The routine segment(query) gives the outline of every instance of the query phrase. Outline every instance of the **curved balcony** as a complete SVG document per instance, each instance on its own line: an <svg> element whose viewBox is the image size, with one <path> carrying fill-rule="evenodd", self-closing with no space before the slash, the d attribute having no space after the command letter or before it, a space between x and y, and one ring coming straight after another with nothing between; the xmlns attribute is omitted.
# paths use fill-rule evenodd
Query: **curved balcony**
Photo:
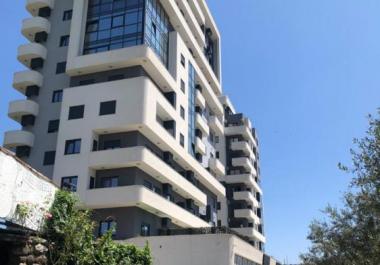
<svg viewBox="0 0 380 265"><path fill-rule="evenodd" d="M210 169L216 173L216 174L220 176L224 176L225 174L225 168L223 164L221 163L219 159L215 158L210 158L209 161L209 165Z"/></svg>
<svg viewBox="0 0 380 265"><path fill-rule="evenodd" d="M224 134L224 127L220 120L215 116L211 116L209 122L210 127L214 130L217 134L222 135Z"/></svg>
<svg viewBox="0 0 380 265"><path fill-rule="evenodd" d="M18 72L14 74L13 83L13 87L20 92L25 95L27 91L28 87L41 87L43 84L43 76L39 72L31 70L25 70L27 71Z"/></svg>
<svg viewBox="0 0 380 265"><path fill-rule="evenodd" d="M236 200L241 201L245 201L251 204L253 204L253 206L257 208L259 205L258 201L256 199L252 193L253 192L247 191L235 191L233 194L233 199Z"/></svg>
<svg viewBox="0 0 380 265"><path fill-rule="evenodd" d="M203 95L202 96L202 92L198 90L197 89L195 93L196 101L196 105L202 108L203 110L206 106L206 101Z"/></svg>
<svg viewBox="0 0 380 265"><path fill-rule="evenodd" d="M21 31L24 37L26 37L29 41L33 42L37 42L46 41L47 34L51 33L50 32L51 25L49 21L45 18L39 17L31 17L33 18L28 18L23 20L22 25L22 29Z"/></svg>
<svg viewBox="0 0 380 265"><path fill-rule="evenodd" d="M239 157L237 158L232 158L232 165L235 167L243 167L250 173L252 173L256 172L256 171L249 158L243 157Z"/></svg>
<svg viewBox="0 0 380 265"><path fill-rule="evenodd" d="M42 67L43 65L43 61L46 60L47 54L47 50L43 45L36 43L31 43L19 46L17 59L23 64L27 67L31 68L32 69L37 69Z"/></svg>
<svg viewBox="0 0 380 265"><path fill-rule="evenodd" d="M208 136L210 132L209 129L209 128L206 122L203 118L198 112L196 115L196 124L197 128L198 128L206 135L204 136Z"/></svg>
<svg viewBox="0 0 380 265"><path fill-rule="evenodd" d="M16 101L12 101L9 105L8 116L12 119L18 122L22 122L23 117L29 115L36 117L38 114L39 110L39 106L36 102L29 100L17 100Z"/></svg>
<svg viewBox="0 0 380 265"><path fill-rule="evenodd" d="M261 194L262 194L262 191L260 187L255 180L254 176L251 174L241 174L237 175L227 175L221 179L228 184L244 184L253 189Z"/></svg>
<svg viewBox="0 0 380 265"><path fill-rule="evenodd" d="M48 8L52 9L54 6L54 0L27 0L26 7L26 8L33 16L37 16L41 8Z"/></svg>
<svg viewBox="0 0 380 265"><path fill-rule="evenodd" d="M8 148L12 148L20 146L25 146L32 147L34 143L34 136L31 132L19 130L15 130L17 131L11 131L5 132L4 137L4 147Z"/></svg>
<svg viewBox="0 0 380 265"><path fill-rule="evenodd" d="M197 137L196 139L195 148L196 146L196 151L201 154L204 155L206 154L206 146L202 141L201 139Z"/></svg>

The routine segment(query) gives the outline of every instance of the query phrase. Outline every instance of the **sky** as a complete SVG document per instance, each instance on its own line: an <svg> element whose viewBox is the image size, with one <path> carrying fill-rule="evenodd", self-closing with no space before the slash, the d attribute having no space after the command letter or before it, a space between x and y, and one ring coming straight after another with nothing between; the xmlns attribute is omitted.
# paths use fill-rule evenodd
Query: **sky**
<svg viewBox="0 0 380 265"><path fill-rule="evenodd" d="M264 202L265 233L267 238L266 251L281 261L286 259L290 263L297 263L299 253L306 251L309 245L306 238L310 221L323 218L322 209L329 203L334 206L340 206L340 200L351 178L337 169L338 162L350 163L349 149L353 147L352 138L363 136L367 126L366 114L374 113L380 105L380 0L207 0L222 35L223 85L224 92L231 98L237 110L245 113L257 128L260 140L260 152ZM2 42L0 52L0 140L2 144L4 131L18 128L17 124L7 118L8 101L22 97L12 87L13 73L23 69L16 57L18 45L28 42L20 33L22 19L29 17L24 8L24 1L0 1L2 33Z"/></svg>

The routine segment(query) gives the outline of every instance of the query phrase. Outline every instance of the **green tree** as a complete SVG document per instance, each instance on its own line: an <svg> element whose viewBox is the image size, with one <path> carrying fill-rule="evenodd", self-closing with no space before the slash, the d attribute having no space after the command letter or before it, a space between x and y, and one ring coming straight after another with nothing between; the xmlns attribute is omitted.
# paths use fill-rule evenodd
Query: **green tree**
<svg viewBox="0 0 380 265"><path fill-rule="evenodd" d="M54 265L148 265L152 265L152 258L148 244L145 248L140 249L132 245L118 244L112 240L112 231L108 231L105 235L97 240L93 237L94 226L90 219L91 211L78 209L79 199L71 193L66 191L58 191L50 211L47 215L43 237L47 239L49 248L49 264Z"/></svg>
<svg viewBox="0 0 380 265"><path fill-rule="evenodd" d="M346 192L343 199L343 208L339 209L329 206L324 211L327 216L326 221L313 221L310 227L310 231L308 238L312 244L307 253L300 256L304 265L380 265L380 118L380 108L376 117L369 116L369 127L364 138L360 140L356 139L354 141L356 148L351 150L353 166L349 167L339 165L340 168L346 172L353 175L349 191Z"/></svg>

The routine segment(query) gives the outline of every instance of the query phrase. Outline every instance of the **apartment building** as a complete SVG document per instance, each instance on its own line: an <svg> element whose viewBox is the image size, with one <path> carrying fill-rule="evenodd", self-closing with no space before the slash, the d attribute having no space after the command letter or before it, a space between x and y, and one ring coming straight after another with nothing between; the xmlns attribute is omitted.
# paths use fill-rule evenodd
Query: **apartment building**
<svg viewBox="0 0 380 265"><path fill-rule="evenodd" d="M262 251L264 247L262 192L260 185L259 148L256 132L248 118L237 112L227 96L223 95L221 81L221 45L220 34L205 0L26 0L26 7L32 17L23 20L21 33L26 37L26 44L19 47L17 58L26 68L14 75L13 87L24 95L26 99L10 102L8 116L21 124L21 130L5 132L4 146L15 151L18 156L44 174L51 177L55 183L78 194L86 207L93 209L93 217L97 224L96 235L101 235L114 226L115 241L140 238L151 240L185 231L194 231L201 228L214 232L221 227L231 228L237 240L242 240L261 254L250 257L232 258L231 264L262 264Z"/></svg>

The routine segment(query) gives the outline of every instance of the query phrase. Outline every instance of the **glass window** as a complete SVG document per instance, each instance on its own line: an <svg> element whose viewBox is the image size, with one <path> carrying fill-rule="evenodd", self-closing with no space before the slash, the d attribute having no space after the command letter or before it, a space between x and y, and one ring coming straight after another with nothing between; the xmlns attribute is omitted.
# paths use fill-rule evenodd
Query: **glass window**
<svg viewBox="0 0 380 265"><path fill-rule="evenodd" d="M69 116L68 118L69 120L80 119L84 117L84 110L85 106L84 105L80 105L78 106L73 106L69 108Z"/></svg>
<svg viewBox="0 0 380 265"><path fill-rule="evenodd" d="M63 17L63 21L67 21L72 19L72 15L73 11L71 10L66 10L65 12L64 10Z"/></svg>
<svg viewBox="0 0 380 265"><path fill-rule="evenodd" d="M53 91L52 102L54 103L58 102L62 102L63 94L63 90L55 90L57 91Z"/></svg>
<svg viewBox="0 0 380 265"><path fill-rule="evenodd" d="M144 222L141 226L141 233L140 235L145 237L150 236L150 225L145 223Z"/></svg>
<svg viewBox="0 0 380 265"><path fill-rule="evenodd" d="M65 35L67 36L61 36L60 41L60 45L58 46L63 47L70 45L69 44L69 35Z"/></svg>
<svg viewBox="0 0 380 265"><path fill-rule="evenodd" d="M185 93L185 83L181 78L181 86L180 87L182 92Z"/></svg>
<svg viewBox="0 0 380 265"><path fill-rule="evenodd" d="M113 177L110 177L102 178L102 187L105 188L118 187L119 179L119 177L117 176Z"/></svg>
<svg viewBox="0 0 380 265"><path fill-rule="evenodd" d="M183 106L180 107L180 112L181 118L185 119L185 108L184 110Z"/></svg>
<svg viewBox="0 0 380 265"><path fill-rule="evenodd" d="M121 141L119 140L109 140L104 142L104 150L114 149L121 148Z"/></svg>
<svg viewBox="0 0 380 265"><path fill-rule="evenodd" d="M43 165L54 165L55 161L55 156L56 152L54 151L48 151L44 153L44 156Z"/></svg>
<svg viewBox="0 0 380 265"><path fill-rule="evenodd" d="M184 135L180 134L180 144L183 148L185 143Z"/></svg>
<svg viewBox="0 0 380 265"><path fill-rule="evenodd" d="M69 177L63 177L61 180L61 188L72 192L76 192L77 191L77 187L78 177L76 176L73 176Z"/></svg>
<svg viewBox="0 0 380 265"><path fill-rule="evenodd" d="M59 128L59 126L60 120L50 120L48 124L48 133L53 133L58 132Z"/></svg>
<svg viewBox="0 0 380 265"><path fill-rule="evenodd" d="M58 74L65 73L66 71L66 62L59 62L58 64L57 62L56 69L56 74Z"/></svg>
<svg viewBox="0 0 380 265"><path fill-rule="evenodd" d="M79 154L80 153L81 145L81 139L75 139L73 140L67 140L65 146L65 155L75 154Z"/></svg>
<svg viewBox="0 0 380 265"><path fill-rule="evenodd" d="M181 54L181 64L184 68L186 64L186 60L183 54Z"/></svg>
<svg viewBox="0 0 380 265"><path fill-rule="evenodd" d="M116 102L115 100L113 101L101 102L100 105L100 110L99 114L100 116L104 115L108 115L113 114L116 112Z"/></svg>
<svg viewBox="0 0 380 265"><path fill-rule="evenodd" d="M113 229L112 235L115 236L116 234L117 223L113 220L112 219L105 221L101 221L99 224L99 236L102 236L110 230Z"/></svg>

